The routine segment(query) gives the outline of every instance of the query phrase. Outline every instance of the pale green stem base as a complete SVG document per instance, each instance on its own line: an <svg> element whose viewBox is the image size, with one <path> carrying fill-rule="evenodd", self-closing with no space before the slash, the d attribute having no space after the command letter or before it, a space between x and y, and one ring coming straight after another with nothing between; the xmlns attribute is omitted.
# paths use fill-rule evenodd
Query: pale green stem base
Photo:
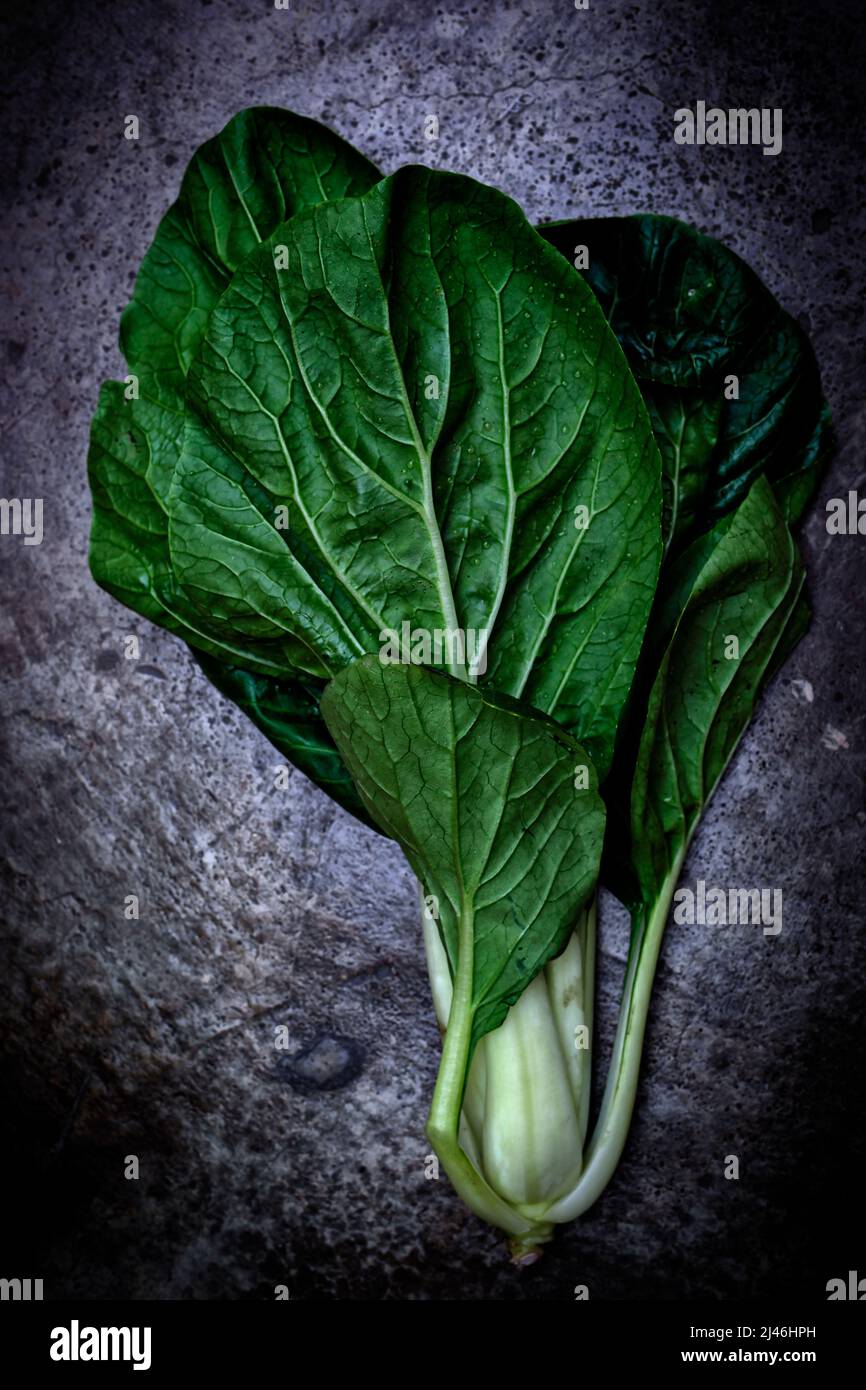
<svg viewBox="0 0 866 1390"><path fill-rule="evenodd" d="M551 1236L552 1227L544 1214L552 1196L570 1191L580 1174L588 1101L589 1059L588 1034L592 1021L595 912L594 903L582 918L565 951L532 982L499 1029L486 1036L476 1048L464 1090L465 1069L471 1026L471 980L468 970L460 971L453 983L436 921L423 913L424 937L435 1009L444 1034L443 1052L427 1131L437 1155L461 1196L475 1212L512 1235L512 1256L520 1264L537 1257L538 1247ZM460 951L459 961L471 960L471 952ZM472 924L466 921L459 928L468 934Z"/></svg>
<svg viewBox="0 0 866 1390"><path fill-rule="evenodd" d="M603 1192L618 1166L628 1134L635 1103L649 1005L660 950L673 896L682 866L684 850L672 867L657 900L645 921L645 927L630 950L620 1009L620 1017L601 1108L586 1154L586 1161L579 1180L567 1195L550 1205L545 1213L547 1219L558 1224L573 1220L588 1210Z"/></svg>
<svg viewBox="0 0 866 1390"><path fill-rule="evenodd" d="M529 1250L550 1238L550 1226L527 1218L500 1197L474 1167L461 1146L458 1137L472 1026L472 920L468 913L463 914L459 925L460 941L459 961L443 1043L442 1056L427 1126L427 1134L442 1165L462 1199L480 1217L517 1238L522 1250Z"/></svg>
<svg viewBox="0 0 866 1390"><path fill-rule="evenodd" d="M465 973L461 964L453 986L437 924L425 917L424 936L436 1013L444 1030L443 1054L426 1133L459 1195L475 1213L510 1234L513 1259L520 1264L534 1259L556 1225L576 1219L593 1205L612 1178L623 1152L634 1108L648 1011L661 944L685 851L673 864L655 904L633 932L622 995L618 1026L601 1109L584 1157L581 1153L589 1115L590 1049L572 1053L576 1026L592 1028L595 955L595 902L582 917L567 949L541 973L510 1011L503 1025L478 1045L465 1089L464 1082L471 1034L471 950L461 950L459 958L470 962ZM461 923L460 932L471 932L471 923Z"/></svg>

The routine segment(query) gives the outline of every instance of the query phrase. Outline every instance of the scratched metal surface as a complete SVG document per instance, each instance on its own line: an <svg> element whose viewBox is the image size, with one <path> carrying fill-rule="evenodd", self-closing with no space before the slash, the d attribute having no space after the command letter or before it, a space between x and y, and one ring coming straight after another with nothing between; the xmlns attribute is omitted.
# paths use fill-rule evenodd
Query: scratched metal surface
<svg viewBox="0 0 866 1390"><path fill-rule="evenodd" d="M283 1282L295 1297L337 1299L569 1299L580 1282L597 1298L821 1296L826 1280L863 1260L852 1205L862 1156L864 738L864 539L826 535L823 501L864 483L863 314L864 169L853 157L864 52L854 4L786 5L784 28L758 5L595 3L583 14L560 0L518 4L295 4L288 14L259 3L47 3L20 12L6 39L4 180L3 494L44 497L45 540L35 548L2 538L3 1065L5 1191L20 1219L5 1231L3 1271L44 1277L47 1297L267 1298ZM181 644L130 616L92 585L84 565L89 512L84 466L88 424L101 378L119 372L116 326L136 268L192 150L245 104L282 104L330 123L387 170L415 160L468 172L513 194L533 218L652 210L678 214L730 242L811 330L842 445L804 537L815 615L812 630L770 691L698 836L685 874L714 882L783 887L786 917L780 938L683 928L669 933L657 989L637 1119L619 1174L600 1204L530 1271L512 1270L496 1237L463 1211L446 1184L424 1181L424 1118L438 1054L410 877L396 850L352 822L298 774L278 793L269 745L202 680ZM783 108L785 151L684 149L671 141L673 110L699 100ZM600 1025L609 1032L624 948L621 919L608 910L603 939ZM297 1061L275 1065L273 1025L287 1024ZM724 1154L741 1155L740 1182L721 1179ZM122 140L122 117L140 115L142 139ZM141 895L141 921L123 920L126 894ZM122 636L139 634L141 660L123 659ZM439 115L439 143L423 140L427 114ZM140 1157L140 1181L122 1176L128 1154Z"/></svg>

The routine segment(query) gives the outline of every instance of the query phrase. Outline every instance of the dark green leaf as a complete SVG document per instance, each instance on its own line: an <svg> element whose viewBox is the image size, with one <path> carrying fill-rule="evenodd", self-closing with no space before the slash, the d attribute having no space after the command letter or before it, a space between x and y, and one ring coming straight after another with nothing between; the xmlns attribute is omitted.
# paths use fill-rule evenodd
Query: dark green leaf
<svg viewBox="0 0 866 1390"><path fill-rule="evenodd" d="M320 206L293 218L247 259L213 312L188 383L199 418L189 414L170 504L172 565L191 602L226 632L271 644L287 633L306 643L332 672L361 651L379 649L384 629L491 631L488 676L491 685L551 712L581 734L602 769L610 759L616 725L631 682L660 559L660 463L648 418L624 359L592 296L503 195L459 176L409 167L358 198ZM273 521L278 507L288 508L289 528L277 533ZM573 517L584 506L590 523L578 531Z"/></svg>
<svg viewBox="0 0 866 1390"><path fill-rule="evenodd" d="M104 588L133 610L186 640L193 648L232 663L245 662L261 675L281 675L290 665L312 668L314 675L326 672L292 636L284 634L269 645L260 641L253 649L241 631L216 630L206 611L195 607L177 583L168 550L168 518L158 494L160 471L179 447L177 437L183 416L144 395L127 401L121 383L104 383L91 429L89 472L94 506L90 545L90 568Z"/></svg>
<svg viewBox="0 0 866 1390"><path fill-rule="evenodd" d="M718 439L721 411L721 397L708 397L698 388L678 388L654 385L644 392L653 428L661 453L663 468L663 531L667 548L695 530L696 522L702 511L706 489L711 472L713 453Z"/></svg>
<svg viewBox="0 0 866 1390"><path fill-rule="evenodd" d="M158 374L163 385L180 389L204 332L211 309L246 256L280 224L303 208L366 191L381 177L373 165L336 134L316 122L279 108L260 107L243 110L216 136L197 149L185 173L178 198L161 221L143 261L121 325L121 347L130 368Z"/></svg>
<svg viewBox="0 0 866 1390"><path fill-rule="evenodd" d="M581 907L595 887L605 820L595 775L586 752L553 722L513 702L420 666L383 665L375 655L353 662L328 685L321 704L324 717L369 812L386 834L398 840L427 892L437 898L440 928L454 977L469 981L472 1043L500 1025L508 1009L547 962L563 949ZM586 787L575 790L576 769L586 768Z"/></svg>
<svg viewBox="0 0 866 1390"><path fill-rule="evenodd" d="M122 346L138 387L129 400L121 383L105 383L92 427L89 468L94 507L89 564L96 579L127 606L185 639L197 653L210 655L206 673L227 693L232 694L282 751L347 805L353 798L344 768L334 778L327 762L307 755L317 736L325 748L331 745L322 721L311 712L303 681L291 688L284 677L291 666L325 675L325 667L284 633L271 645L258 639L253 651L242 632L215 631L205 610L190 603L177 584L169 559L167 498L179 452L186 403L183 393L185 372L201 340L209 314L241 260L287 216L318 201L364 191L380 177L374 167L329 129L286 111L258 107L242 112L195 154L183 180L180 196L161 222L137 278L134 295L122 321ZM260 678L267 674L283 678L270 691Z"/></svg>
<svg viewBox="0 0 866 1390"><path fill-rule="evenodd" d="M753 713L761 688L802 631L804 612L801 596L803 573L798 551L767 482L760 478L738 508L681 556L669 575L664 600L654 616L650 637L659 662L646 705L637 749L629 742L623 752L623 768L633 768L630 798L631 841L628 850L614 838L609 861L621 857L612 885L624 899L633 898L636 885L643 903L653 904L681 861L695 827ZM628 881L621 861L629 860L635 877ZM733 638L738 644L738 656L731 656Z"/></svg>
<svg viewBox="0 0 866 1390"><path fill-rule="evenodd" d="M672 387L683 394L683 412L693 417L699 400L711 417L718 410L717 441L708 465L705 456L707 430L700 427L695 455L685 452L686 468L679 473L691 485L704 476L701 494L692 486L686 507L668 507L668 514L679 518L678 541L697 534L737 505L757 477L766 475L788 520L797 520L811 499L832 446L830 419L813 353L803 329L780 306L753 271L725 246L675 218L648 215L555 223L539 230L571 261L576 246L587 246L590 266L585 273L629 359L653 415L669 423ZM666 423L658 436L671 492L673 467ZM726 398L726 380L732 375L738 378L739 399Z"/></svg>

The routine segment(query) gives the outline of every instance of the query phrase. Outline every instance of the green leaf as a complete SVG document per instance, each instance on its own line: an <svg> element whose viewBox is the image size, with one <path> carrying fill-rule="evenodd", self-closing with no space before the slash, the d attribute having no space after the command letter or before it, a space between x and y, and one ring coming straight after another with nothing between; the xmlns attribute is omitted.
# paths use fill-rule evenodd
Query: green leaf
<svg viewBox="0 0 866 1390"><path fill-rule="evenodd" d="M633 925L619 1018L604 1095L580 1176L570 1192L546 1213L550 1221L573 1220L591 1206L611 1179L625 1144L636 1094L642 1048L655 971L673 897L690 838L753 713L762 688L801 635L808 614L801 596L803 573L797 549L767 481L759 478L738 508L692 546L674 567L650 636L651 650L662 655L647 699L637 707L645 716L618 752L618 765L607 789L608 827L604 876L631 912ZM740 652L733 658L730 638L737 637Z"/></svg>
<svg viewBox="0 0 866 1390"><path fill-rule="evenodd" d="M670 497L677 476L690 486L685 508L669 502L665 514L677 522L676 542L688 540L739 504L757 476L769 478L786 518L796 521L811 500L832 447L832 431L815 358L804 331L739 257L720 243L675 218L650 215L582 220L541 227L541 234L572 261L576 246L588 247L589 266L586 275L636 374L652 415L663 420L658 435ZM718 411L715 446L707 463L708 430L702 422L692 446L687 439L678 470L669 447L672 399L682 392L682 415L693 418L700 402L710 418ZM737 376L739 399L727 399L729 376Z"/></svg>
<svg viewBox="0 0 866 1390"><path fill-rule="evenodd" d="M328 128L286 111L257 107L238 114L219 135L197 150L183 179L180 196L160 224L137 278L133 298L122 319L122 348L138 383L130 400L121 383L105 382L93 422L88 465L94 505L90 552L91 570L99 583L128 607L185 639L204 660L209 677L238 702L280 749L346 805L354 801L346 771L335 776L329 761L303 754L317 736L324 748L331 744L322 722L310 709L310 698L302 677L295 688L285 675L292 668L323 676L327 669L300 644L283 633L271 644L257 640L253 650L242 632L215 631L205 610L192 604L177 584L168 551L168 494L180 450L186 403L183 391L186 370L201 341L209 314L242 259L289 215L320 200L364 191L380 177L374 167ZM279 681L270 691L261 681L268 674Z"/></svg>
<svg viewBox="0 0 866 1390"><path fill-rule="evenodd" d="M550 1221L574 1220L598 1198L616 1168L628 1133L656 964L682 864L692 835L770 676L780 666L808 623L800 560L789 529L810 501L832 446L832 434L814 357L804 334L747 267L727 249L672 218L640 217L565 224L544 233L567 256L580 244L589 248L588 277L638 377L656 432L664 465L666 558L613 771L606 785L608 826L603 877L632 912L631 940L617 1031L602 1103L580 1176L571 1193L547 1212ZM737 657L726 642L739 640Z"/></svg>
<svg viewBox="0 0 866 1390"><path fill-rule="evenodd" d="M247 255L281 223L303 208L365 191L381 177L373 165L337 135L317 122L277 108L255 107L240 111L219 134L198 148L185 172L178 198L161 221L137 277L132 298L121 320L121 348L130 367L158 373L162 384L180 389L203 335L211 309Z"/></svg>
<svg viewBox="0 0 866 1390"><path fill-rule="evenodd" d="M264 107L241 111L218 136L197 150L183 179L180 196L160 224L137 278L134 294L122 320L122 348L137 383L128 389L110 381L104 385L92 429L89 471L95 501L90 562L95 579L139 613L186 636L174 612L176 596L173 590L164 606L160 597L170 579L166 513L169 491L180 449L186 404L183 392L186 369L200 344L209 315L241 259L284 218L322 196L337 196L371 186L378 176L374 168L331 131L294 114ZM187 640L195 643L199 622L194 619Z"/></svg>
<svg viewBox="0 0 866 1390"><path fill-rule="evenodd" d="M689 533L693 533L702 509L714 451L718 440L721 412L721 397L708 397L698 388L676 388L655 385L644 394L661 455L663 468L663 532L667 549Z"/></svg>
<svg viewBox="0 0 866 1390"><path fill-rule="evenodd" d="M588 738L602 767L609 762L616 723L630 683L656 562L655 539L637 529L642 512L655 513L657 465L634 391L617 400L626 371L590 297L566 275L563 305L551 303L554 287L537 296L535 282L555 264L558 282L563 268L538 244L512 203L468 181L454 180L478 202L477 224L463 215L459 193L438 199L440 245L425 261L413 252L430 234L424 197L398 212L404 234L392 261L383 262L395 341L420 430L433 431L420 445L436 454L429 482L440 540L448 557L438 562L437 599L451 586L463 629L509 614L509 630L488 654L494 682L556 712ZM197 557L185 589L167 551L167 505L187 412L182 383L216 302L241 262L282 214L373 185L377 171L329 131L288 112L259 109L242 113L194 156L177 202L160 225L123 321L123 345L138 380L139 399L127 400L120 384L106 383L94 421L89 464L94 501L91 564L96 578L123 602L234 669L291 683L323 676L378 640L379 607L357 602L316 554L316 541L303 524L264 544L268 567L296 556L317 590L310 623L291 630L224 594L220 605ZM500 346L500 359L481 372L458 349L480 325ZM524 246L520 265L497 247L496 221L506 208ZM580 324L584 345L576 364L585 379L567 410L561 401L576 353L571 315ZM467 291L425 325L426 305L441 301L440 273ZM449 614L431 613L414 600L399 611L417 626L448 626ZM438 401L428 395L427 354L433 363L449 358ZM216 455L216 468L238 473L193 422L194 448ZM386 584L406 589L405 554L398 553ZM584 502L594 519L585 535L574 531L574 508ZM249 530L238 534L233 560L243 571ZM557 435L564 432L583 476L565 459ZM249 476L243 482L255 505L270 504ZM533 363L533 332L544 335L542 361ZM462 221L458 251L449 247L451 225ZM609 466L599 487L594 482L605 448ZM322 631L325 609L337 630ZM244 581L224 573L229 589ZM536 651L538 672L524 658ZM632 478L629 448L639 462ZM272 582L271 600L284 591Z"/></svg>
<svg viewBox="0 0 866 1390"><path fill-rule="evenodd" d="M615 729L631 683L660 559L660 461L641 397L593 297L502 194L462 177L409 167L358 198L322 205L294 217L246 260L212 314L187 386L198 415L189 414L170 501L172 565L189 599L227 632L272 643L287 633L306 643L332 672L361 652L379 649L386 629L489 631L487 681L574 726L602 769L610 760ZM278 534L273 521L279 507L288 508L289 527ZM582 506L590 524L578 531L573 517Z"/></svg>
<svg viewBox="0 0 866 1390"><path fill-rule="evenodd" d="M371 817L400 844L426 891L438 899L440 929L455 982L455 1000L464 986L468 1047L503 1021L507 1011L545 964L563 949L578 913L595 885L605 819L594 770L586 751L551 721L518 704L421 666L383 665L375 655L353 662L327 686L322 703L323 715ZM586 788L575 790L577 768L586 768Z"/></svg>
<svg viewBox="0 0 866 1390"><path fill-rule="evenodd" d="M804 612L801 596L804 572L795 543L766 480L759 478L738 508L682 555L667 577L663 601L654 616L650 639L661 656L648 698L636 752L626 743L622 764L634 769L629 801L631 833L629 856L642 903L654 904L682 859L696 825L754 711L762 687L802 631ZM614 885L626 900L634 894L620 882Z"/></svg>
<svg viewBox="0 0 866 1390"><path fill-rule="evenodd" d="M90 566L102 586L129 608L186 640L194 649L231 663L245 662L259 674L280 676L290 665L304 666L322 676L326 671L296 639L285 634L270 644L249 645L241 631L217 631L205 610L196 608L178 585L169 557L167 515L157 495L159 473L172 451L177 452L182 415L145 396L126 401L121 383L105 382L92 424L88 464L94 506L90 545Z"/></svg>

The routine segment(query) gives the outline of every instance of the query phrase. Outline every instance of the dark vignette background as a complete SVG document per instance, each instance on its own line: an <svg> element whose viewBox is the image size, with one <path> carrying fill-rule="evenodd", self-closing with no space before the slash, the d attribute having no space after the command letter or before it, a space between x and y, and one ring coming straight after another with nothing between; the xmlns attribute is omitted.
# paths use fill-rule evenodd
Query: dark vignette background
<svg viewBox="0 0 866 1390"><path fill-rule="evenodd" d="M827 536L823 502L865 482L863 369L864 166L857 156L866 57L859 4L593 0L584 14L564 0L332 3L297 0L288 14L267 0L62 3L25 4L4 34L3 237L3 496L43 496L46 533L41 548L2 537L3 837L3 1208L0 1275L44 1277L46 1298L270 1298L277 1282L302 1299L568 1299L579 1282L596 1298L823 1297L827 1279L866 1265L862 1236L864 992L864 538ZM86 437L100 379L121 373L115 332L135 271L194 148L244 105L281 104L330 123L387 171L417 160L470 173L515 195L533 219L650 210L683 215L740 252L811 333L837 424L841 450L803 536L815 613L813 628L770 691L692 848L686 880L783 887L784 933L768 942L755 930L672 929L662 960L636 1122L621 1169L604 1199L530 1271L512 1270L499 1244L441 1184L423 1180L424 1118L438 1054L410 877L396 850L353 822L295 772L287 792L272 788L273 750L199 675L181 644L138 620L96 589L87 572ZM676 147L672 111L702 98L711 104L784 108L784 152ZM625 949L621 920L607 913L601 986L601 1026L609 1028ZM275 1066L274 1024L289 1025L293 1058ZM123 660L122 637L140 635L141 661ZM141 895L141 922L123 920L123 898ZM141 116L141 140L121 138L127 113ZM722 1179L727 1153L741 1156L740 1181ZM439 144L423 141L424 116L438 114ZM141 1158L140 1181L123 1179L126 1154Z"/></svg>

